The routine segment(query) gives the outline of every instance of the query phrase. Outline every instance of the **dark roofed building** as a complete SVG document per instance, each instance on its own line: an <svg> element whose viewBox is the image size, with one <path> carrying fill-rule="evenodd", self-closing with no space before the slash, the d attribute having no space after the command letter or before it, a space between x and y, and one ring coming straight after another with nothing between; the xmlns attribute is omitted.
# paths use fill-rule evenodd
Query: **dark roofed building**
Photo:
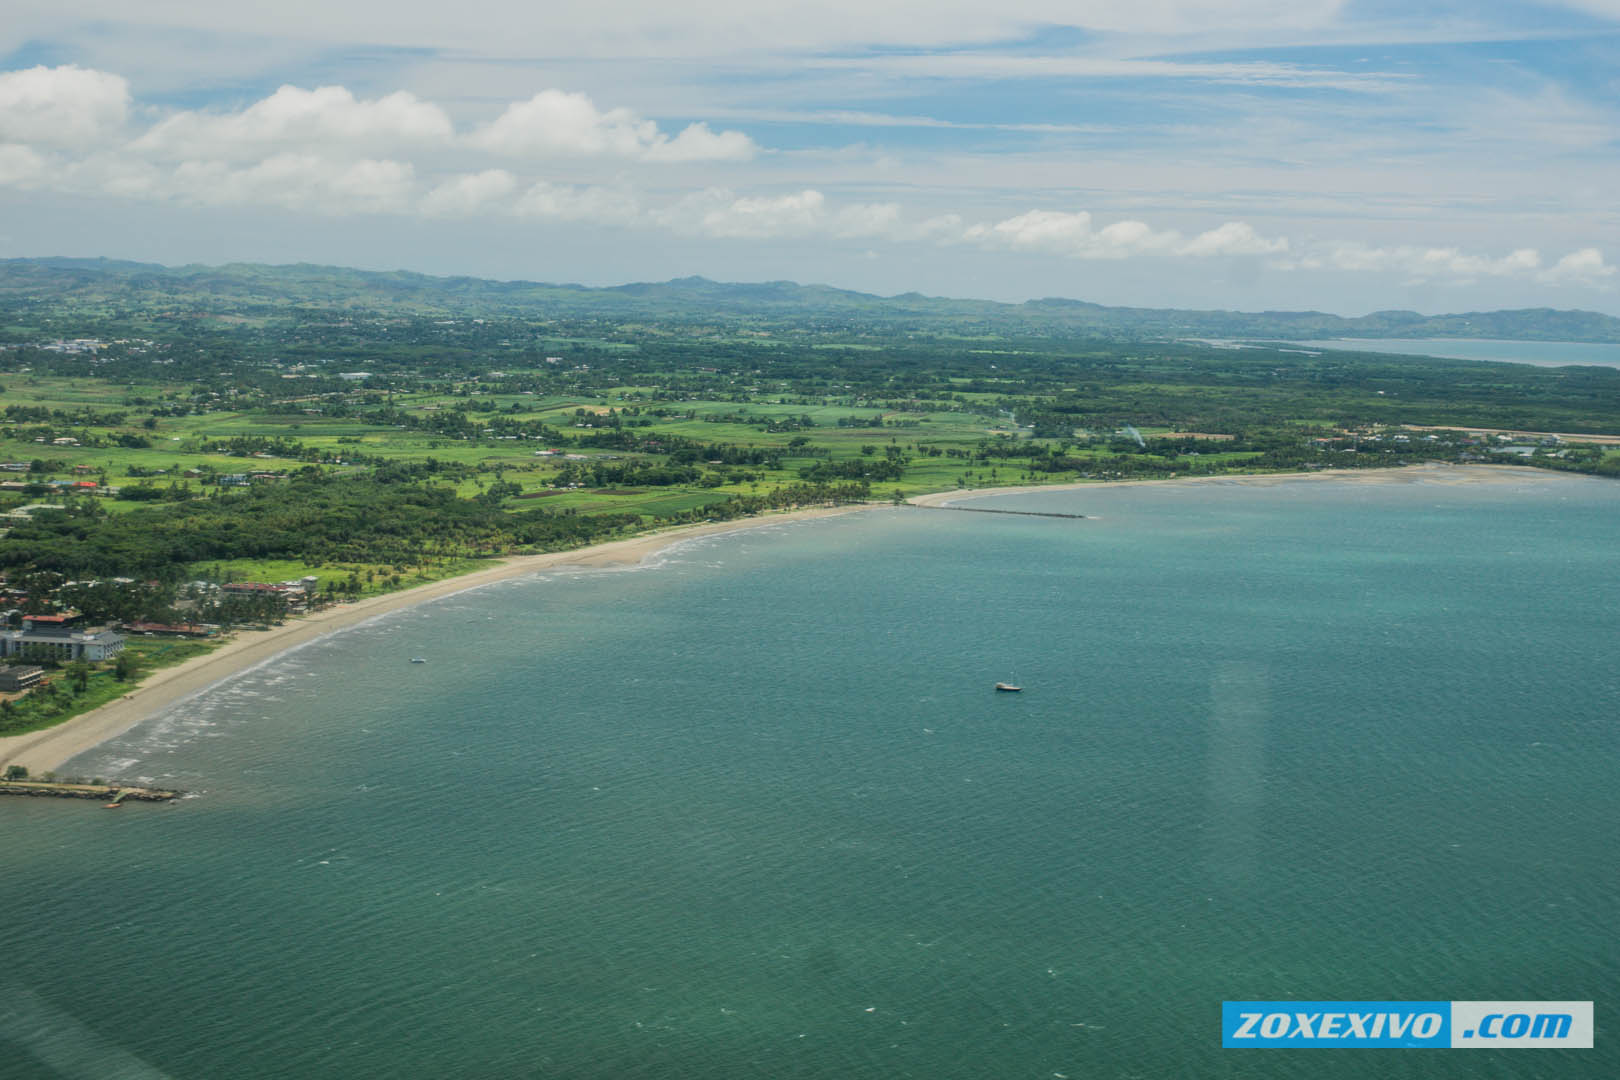
<svg viewBox="0 0 1620 1080"><path fill-rule="evenodd" d="M29 665L0 666L0 692L15 693L29 689L43 680L45 672L41 667Z"/></svg>

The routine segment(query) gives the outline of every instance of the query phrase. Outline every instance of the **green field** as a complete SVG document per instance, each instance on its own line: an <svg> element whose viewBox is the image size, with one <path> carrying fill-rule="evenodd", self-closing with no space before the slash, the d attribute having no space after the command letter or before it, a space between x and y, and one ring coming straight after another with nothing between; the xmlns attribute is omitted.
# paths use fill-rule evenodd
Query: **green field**
<svg viewBox="0 0 1620 1080"><path fill-rule="evenodd" d="M724 287L699 288L710 300L650 299L617 318L601 296L570 293L500 311L436 292L431 279L413 279L417 309L364 289L364 274L246 267L242 292L187 292L182 274L158 295L117 274L56 280L49 271L7 264L17 288L0 296L0 458L16 464L0 508L65 501L71 521L15 523L0 541L0 572L274 581L316 575L322 591L380 592L463 571L492 555L578 544L643 528L828 499L882 499L956 488L1474 460L1620 475L1620 451L1570 441L1504 456L1492 442L1452 433L1428 442L1398 435L1407 423L1534 431L1620 433L1620 371L1591 368L1554 369L1372 354L1212 349L1180 340L1063 330L1066 308L1015 310L999 305L822 297L777 309L715 306ZM51 337L101 340L91 357L50 350ZM141 548L142 529L170 556L157 563ZM326 527L347 506L346 534ZM63 488L95 480L98 495ZM301 500L329 509L299 516Z"/></svg>

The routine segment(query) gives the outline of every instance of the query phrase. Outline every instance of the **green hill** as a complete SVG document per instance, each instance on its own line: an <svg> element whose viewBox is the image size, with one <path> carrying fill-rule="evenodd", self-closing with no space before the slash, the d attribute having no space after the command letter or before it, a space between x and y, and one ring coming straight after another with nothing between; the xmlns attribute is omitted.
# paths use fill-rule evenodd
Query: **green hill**
<svg viewBox="0 0 1620 1080"><path fill-rule="evenodd" d="M966 336L978 333L1133 340L1203 337L1261 339L1458 337L1620 343L1620 319L1593 312L1542 308L1432 315L1409 311L1380 311L1351 319L1321 312L1190 310L1104 306L1074 299L1046 298L1018 304L906 294L890 297L795 282L724 283L698 277L598 288L567 284L431 276L403 271L380 272L304 264L277 266L250 264L166 266L106 259L39 258L0 260L0 303L50 302L59 305L197 314L267 316L296 309L350 308L386 312L539 318L580 317L771 325L790 318L796 325Z"/></svg>

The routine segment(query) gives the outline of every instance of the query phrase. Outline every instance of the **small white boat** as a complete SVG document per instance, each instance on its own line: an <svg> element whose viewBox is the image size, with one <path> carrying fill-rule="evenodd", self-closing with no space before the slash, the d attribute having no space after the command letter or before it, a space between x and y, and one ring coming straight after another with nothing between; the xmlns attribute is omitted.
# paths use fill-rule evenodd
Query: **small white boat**
<svg viewBox="0 0 1620 1080"><path fill-rule="evenodd" d="M414 664L422 664L427 662L426 658L420 657L412 658L410 662Z"/></svg>
<svg viewBox="0 0 1620 1080"><path fill-rule="evenodd" d="M1023 687L1002 682L996 682L994 689L998 692L1014 693L1022 691Z"/></svg>

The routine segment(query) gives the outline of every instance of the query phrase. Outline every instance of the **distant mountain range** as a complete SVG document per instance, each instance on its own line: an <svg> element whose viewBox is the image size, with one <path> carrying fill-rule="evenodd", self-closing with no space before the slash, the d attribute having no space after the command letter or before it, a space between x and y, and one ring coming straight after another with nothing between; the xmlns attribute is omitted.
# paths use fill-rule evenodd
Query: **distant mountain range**
<svg viewBox="0 0 1620 1080"><path fill-rule="evenodd" d="M1288 340L1328 338L1486 338L1551 341L1620 342L1620 319L1589 311L1538 308L1426 316L1414 311L1381 311L1351 319L1320 312L1189 310L1105 306L1078 300L1047 298L1018 304L933 297L912 292L890 297L797 282L721 283L698 277L606 287L432 276L401 271L378 272L304 264L277 266L250 264L175 267L102 259L39 258L0 260L0 305L47 301L219 314L270 314L289 308L360 308L378 311L536 318L587 317L737 324L806 321L824 332L840 328L960 335L978 333L1141 340L1195 337Z"/></svg>

